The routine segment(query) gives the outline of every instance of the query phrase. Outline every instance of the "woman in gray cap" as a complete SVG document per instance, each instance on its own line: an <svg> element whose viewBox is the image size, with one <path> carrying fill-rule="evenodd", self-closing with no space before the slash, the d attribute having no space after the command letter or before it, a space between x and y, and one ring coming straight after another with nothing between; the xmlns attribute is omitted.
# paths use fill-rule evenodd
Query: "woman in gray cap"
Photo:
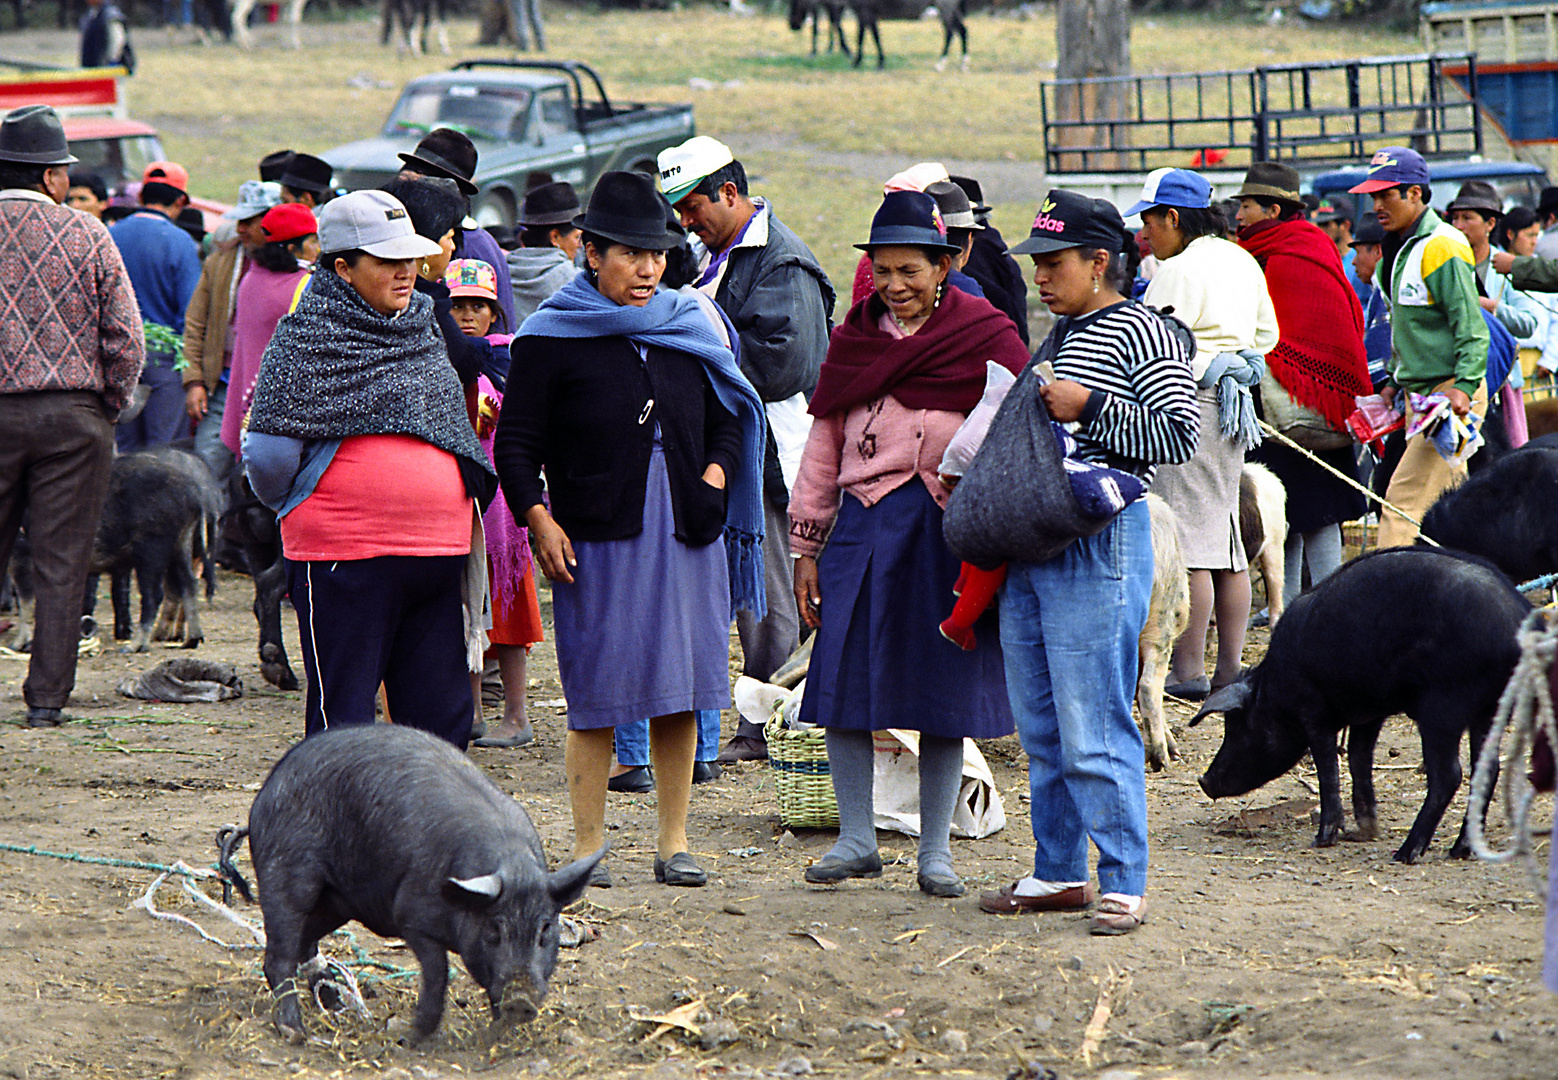
<svg viewBox="0 0 1558 1080"><path fill-rule="evenodd" d="M255 494L278 514L291 598L296 609L307 673L306 732L312 734L331 726L375 723L375 698L382 683L395 722L422 728L464 749L475 717L469 671L480 667L484 550L472 552L478 512L496 493L496 478L469 419L462 390L434 316L434 301L414 288L418 261L441 256L440 244L417 234L403 203L384 191L360 191L330 201L318 215L319 266L294 310L280 321L262 359L241 450Z"/></svg>
<svg viewBox="0 0 1558 1080"><path fill-rule="evenodd" d="M582 243L580 229L572 223L580 211L580 204L572 186L564 181L538 186L526 194L519 218L521 247L509 253L506 259L510 273L515 318L520 323L579 272L574 261Z"/></svg>

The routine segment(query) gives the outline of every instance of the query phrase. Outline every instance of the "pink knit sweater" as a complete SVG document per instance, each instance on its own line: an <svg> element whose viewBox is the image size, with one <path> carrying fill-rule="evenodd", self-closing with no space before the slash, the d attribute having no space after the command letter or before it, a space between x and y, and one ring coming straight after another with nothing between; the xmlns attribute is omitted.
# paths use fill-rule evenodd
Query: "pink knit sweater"
<svg viewBox="0 0 1558 1080"><path fill-rule="evenodd" d="M790 550L795 555L814 556L822 549L837 515L842 492L847 492L868 507L917 475L943 510L951 494L939 481L936 470L951 439L966 416L961 412L937 410L909 410L890 395L861 406L816 419L812 425L789 504Z"/></svg>

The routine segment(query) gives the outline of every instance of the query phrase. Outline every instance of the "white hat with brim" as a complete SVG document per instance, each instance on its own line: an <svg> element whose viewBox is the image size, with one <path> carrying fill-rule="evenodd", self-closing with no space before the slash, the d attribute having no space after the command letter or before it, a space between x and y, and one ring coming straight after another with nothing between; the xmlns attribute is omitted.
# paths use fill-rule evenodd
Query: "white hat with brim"
<svg viewBox="0 0 1558 1080"><path fill-rule="evenodd" d="M390 193L376 190L362 190L331 200L319 212L318 238L322 251L329 253L359 249L384 261L422 258L442 253L441 244L417 234L404 205Z"/></svg>
<svg viewBox="0 0 1558 1080"><path fill-rule="evenodd" d="M659 180L660 188L669 202L674 205L707 177L735 161L733 153L729 146L709 136L696 136L683 143L660 152L658 156Z"/></svg>
<svg viewBox="0 0 1558 1080"><path fill-rule="evenodd" d="M242 221L263 215L281 202L281 185L276 182L249 180L241 184L238 203L222 215L222 219Z"/></svg>

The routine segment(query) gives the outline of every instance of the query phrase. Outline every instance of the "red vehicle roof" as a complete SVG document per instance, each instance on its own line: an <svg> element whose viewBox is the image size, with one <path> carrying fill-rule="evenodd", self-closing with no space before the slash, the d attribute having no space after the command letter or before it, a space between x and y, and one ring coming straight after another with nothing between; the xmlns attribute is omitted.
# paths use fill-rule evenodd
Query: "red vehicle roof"
<svg viewBox="0 0 1558 1080"><path fill-rule="evenodd" d="M66 117L61 120L68 141L146 136L156 136L156 128L142 122L104 117Z"/></svg>

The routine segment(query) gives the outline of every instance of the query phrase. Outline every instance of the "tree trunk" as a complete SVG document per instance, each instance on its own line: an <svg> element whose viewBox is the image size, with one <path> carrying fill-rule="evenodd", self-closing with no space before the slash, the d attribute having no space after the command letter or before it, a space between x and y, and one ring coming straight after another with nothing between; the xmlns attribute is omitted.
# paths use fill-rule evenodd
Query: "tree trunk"
<svg viewBox="0 0 1558 1080"><path fill-rule="evenodd" d="M1062 80L1130 75L1130 0L1059 0L1057 22L1057 77ZM1127 154L1112 151L1129 146L1129 127L1107 122L1128 119L1131 94L1126 83L1056 88L1057 120L1090 121L1086 126L1060 129L1057 140L1060 147L1078 147L1078 151L1060 156L1067 171L1106 171L1127 167Z"/></svg>

